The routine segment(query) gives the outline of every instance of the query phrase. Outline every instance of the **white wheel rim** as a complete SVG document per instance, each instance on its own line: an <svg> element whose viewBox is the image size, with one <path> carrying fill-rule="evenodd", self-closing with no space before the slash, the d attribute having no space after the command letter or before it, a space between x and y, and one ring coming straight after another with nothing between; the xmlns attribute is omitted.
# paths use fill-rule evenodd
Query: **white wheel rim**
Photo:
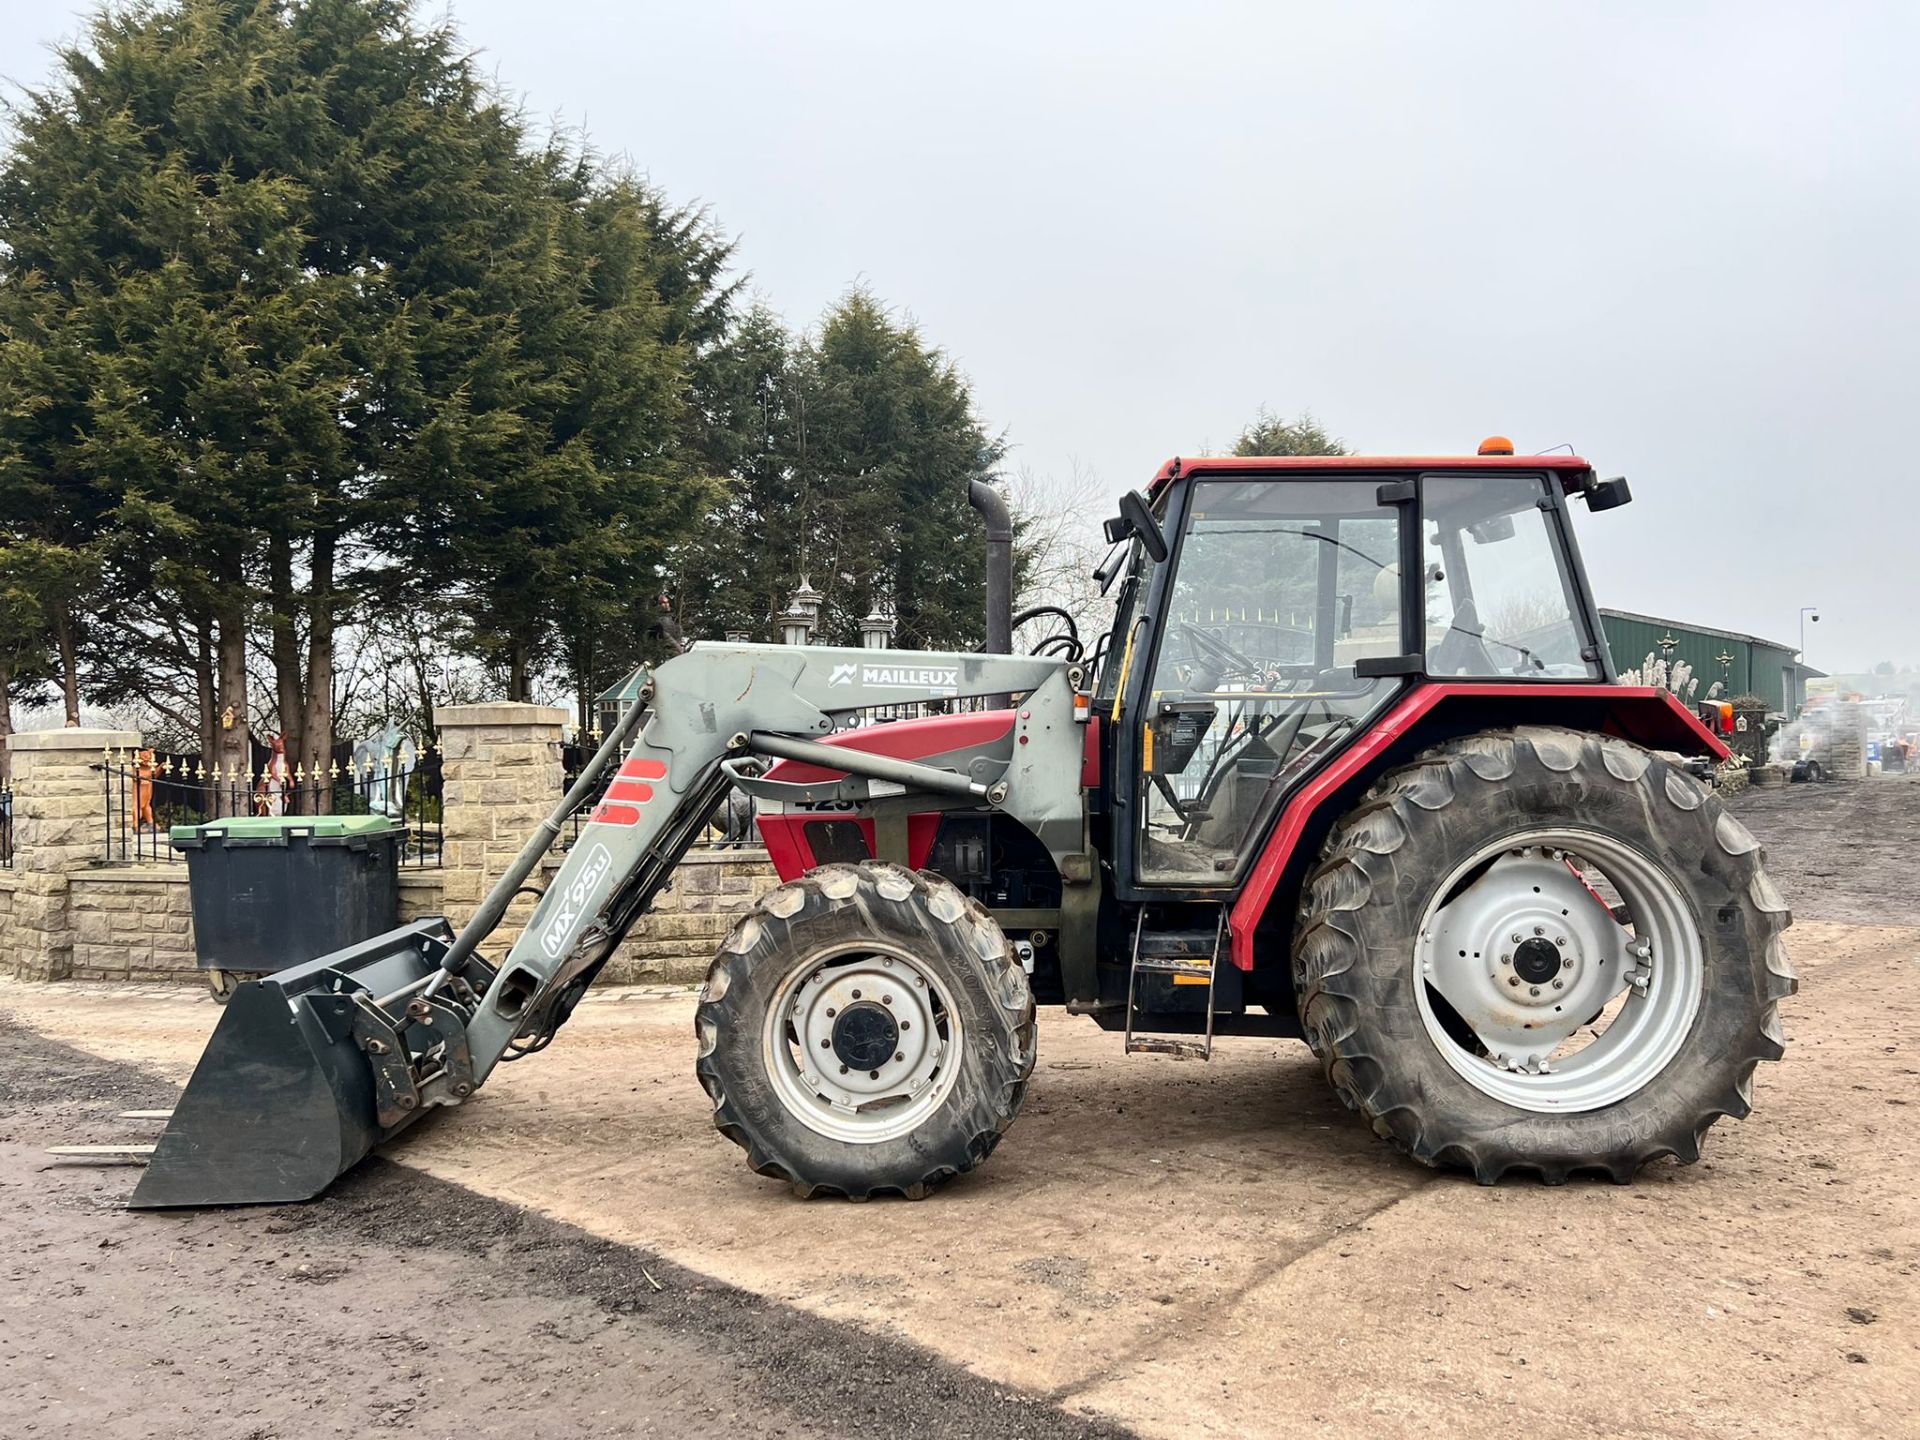
<svg viewBox="0 0 1920 1440"><path fill-rule="evenodd" d="M953 1087L964 1040L958 1015L932 973L904 949L870 941L814 951L796 961L780 984L763 1026L763 1057L777 1097L790 1114L821 1135L848 1143L873 1144L911 1133L941 1106Z"/></svg>
<svg viewBox="0 0 1920 1440"><path fill-rule="evenodd" d="M1673 1061L1695 1023L1704 989L1704 953L1697 924L1674 878L1648 856L1614 837L1579 829L1541 828L1485 846L1449 873L1424 915L1415 952L1417 1002L1429 1037L1450 1066L1482 1092L1517 1108L1538 1113L1574 1113L1604 1108L1640 1092ZM1570 856L1616 889L1630 916L1631 930L1614 919L1608 906L1569 864ZM1467 1047L1442 1018L1436 994L1487 1053ZM1590 1022L1613 1010L1605 1029L1568 1054Z"/></svg>

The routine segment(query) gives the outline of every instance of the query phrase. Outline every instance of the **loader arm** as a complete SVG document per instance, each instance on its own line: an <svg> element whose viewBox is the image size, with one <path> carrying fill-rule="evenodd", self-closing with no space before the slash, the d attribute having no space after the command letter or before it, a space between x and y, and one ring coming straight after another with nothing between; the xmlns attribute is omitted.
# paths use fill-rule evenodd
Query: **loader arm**
<svg viewBox="0 0 1920 1440"><path fill-rule="evenodd" d="M444 920L428 920L241 987L217 1027L132 1200L137 1208L307 1199L430 1108L464 1102L499 1063L546 1047L732 787L785 790L758 777L766 759L800 759L831 768L805 791L824 803L919 795L1002 810L1018 818L1061 858L1085 849L1078 784L1082 737L1073 715L1079 668L1059 659L954 653L699 644L646 675L636 704L456 936ZM988 695L1021 697L1006 753L965 755L963 770L821 742L848 712ZM531 883L571 812L598 794L597 802L553 880L541 890ZM503 959L489 962L480 949L527 889L539 889L532 916Z"/></svg>
<svg viewBox="0 0 1920 1440"><path fill-rule="evenodd" d="M655 669L639 694L647 712L605 793L510 951L467 1028L477 1083L518 1047L543 1045L652 901L727 790L736 782L753 788L756 757L809 758L846 772L830 799L856 799L881 791L958 795L1014 813L1065 848L1078 847L1079 799L1073 782L1080 738L1073 722L1069 664L1060 660L976 654L701 644ZM836 726L836 715L872 707L923 703L932 697L1024 694L1028 734L1006 763L975 756L966 774L820 743Z"/></svg>

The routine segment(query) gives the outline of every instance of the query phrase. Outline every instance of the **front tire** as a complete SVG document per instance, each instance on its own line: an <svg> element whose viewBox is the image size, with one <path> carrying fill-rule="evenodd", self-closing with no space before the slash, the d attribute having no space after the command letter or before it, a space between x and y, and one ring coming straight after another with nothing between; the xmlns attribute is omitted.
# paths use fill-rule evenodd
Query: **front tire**
<svg viewBox="0 0 1920 1440"><path fill-rule="evenodd" d="M1696 1161L1704 1132L1722 1115L1746 1116L1755 1064L1783 1054L1777 1003L1796 988L1782 938L1790 914L1764 872L1762 851L1749 832L1681 768L1621 739L1555 728L1530 727L1455 740L1386 775L1332 834L1305 888L1293 957L1304 1030L1338 1094L1382 1135L1425 1164L1465 1168L1484 1184L1524 1170L1557 1184L1576 1172L1600 1172L1621 1183L1658 1155Z"/></svg>
<svg viewBox="0 0 1920 1440"><path fill-rule="evenodd" d="M991 1153L1019 1110L1035 1060L1035 1010L1030 987L1004 933L984 908L940 877L876 862L824 866L770 892L734 927L711 966L696 1015L697 1073L712 1102L715 1126L744 1149L755 1172L786 1181L801 1198L824 1193L860 1200L886 1192L922 1199L949 1178L973 1169Z"/></svg>

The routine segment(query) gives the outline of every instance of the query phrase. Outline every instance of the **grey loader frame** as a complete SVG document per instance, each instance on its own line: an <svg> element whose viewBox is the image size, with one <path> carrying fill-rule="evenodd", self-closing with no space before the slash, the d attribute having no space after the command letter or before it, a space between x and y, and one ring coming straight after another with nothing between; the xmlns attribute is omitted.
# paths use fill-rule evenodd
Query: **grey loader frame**
<svg viewBox="0 0 1920 1440"><path fill-rule="evenodd" d="M1056 659L954 653L702 644L654 669L641 689L641 701L588 769L592 778L612 762L624 735L638 730L624 756L660 778L638 782L655 792L650 800L615 808L626 824L593 819L584 828L466 1027L477 1084L520 1036L551 1032L670 875L672 867L730 786L782 803L869 802L935 796L1003 811L1031 829L1065 872L1083 870L1086 845L1078 781L1084 731L1073 719L1077 667ZM1015 720L1026 743L1007 743L1005 758L976 753L965 773L818 742L835 728L835 713L944 698L1023 694ZM449 950L447 974L491 931L558 831L544 826ZM758 778L769 757L807 761L846 772L838 783L796 786Z"/></svg>
<svg viewBox="0 0 1920 1440"><path fill-rule="evenodd" d="M131 1201L136 1208L289 1201L308 1198L431 1108L462 1103L501 1063L545 1048L733 785L780 806L853 804L904 831L904 809L986 808L1016 817L1044 843L1065 875L1094 875L1078 786L1084 730L1074 717L1080 667L1055 659L967 654L700 644L642 677L636 702L457 936L444 919L425 919L370 941L237 987ZM990 695L1022 696L1003 744L965 747L923 761L821 744L848 712ZM495 965L478 951L531 881L570 815L590 802L595 809L508 954ZM772 760L816 762L834 773L799 786L765 778ZM1082 883L1075 898L1091 904L1098 887Z"/></svg>

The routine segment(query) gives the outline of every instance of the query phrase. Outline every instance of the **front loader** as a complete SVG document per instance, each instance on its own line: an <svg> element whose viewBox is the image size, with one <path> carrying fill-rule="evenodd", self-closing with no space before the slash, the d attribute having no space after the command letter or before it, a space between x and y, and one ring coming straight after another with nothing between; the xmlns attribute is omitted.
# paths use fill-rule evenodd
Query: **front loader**
<svg viewBox="0 0 1920 1440"><path fill-rule="evenodd" d="M1069 629L1024 656L699 643L639 678L638 700L477 912L458 930L435 918L238 989L132 1198L141 1207L303 1200L432 1108L462 1104L498 1065L546 1047L729 791L746 793L781 883L736 924L713 962L697 1009L695 1068L720 1130L798 1194L920 1196L985 1159L1017 1114L1036 1056L1036 1001L1091 1019L1135 1051L1205 1059L1221 1034L1304 1037L1342 1099L1412 1158L1477 1176L1603 1174L1621 1182L1658 1155L1692 1161L1715 1118L1746 1113L1755 1063L1781 1055L1777 1003L1795 987L1781 935L1789 920L1752 838L1685 766L1726 749L1673 695L1617 683L1573 536L1569 501L1612 509L1628 492L1575 457L1520 457L1487 446L1474 457L1173 460L1108 523L1115 624L1088 654ZM485 945L577 808L586 823L506 954Z"/></svg>

